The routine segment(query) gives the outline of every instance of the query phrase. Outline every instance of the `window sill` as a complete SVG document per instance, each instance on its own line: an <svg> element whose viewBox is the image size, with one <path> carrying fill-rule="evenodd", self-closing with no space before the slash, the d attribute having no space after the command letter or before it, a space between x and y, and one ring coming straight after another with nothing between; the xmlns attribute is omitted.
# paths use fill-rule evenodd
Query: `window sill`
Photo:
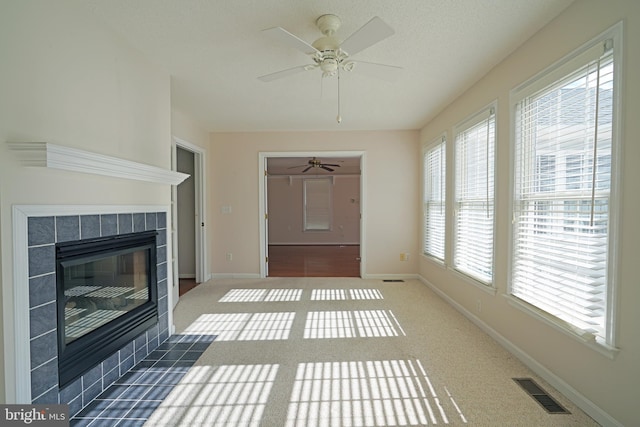
<svg viewBox="0 0 640 427"><path fill-rule="evenodd" d="M476 287L485 292L493 296L497 295L497 290L492 284L480 281L458 270L453 267L449 266L449 271L456 276L464 281L464 282Z"/></svg>
<svg viewBox="0 0 640 427"><path fill-rule="evenodd" d="M447 266L443 260L430 255L423 252L424 253L421 253L422 258L430 262L439 267L443 268L447 268Z"/></svg>
<svg viewBox="0 0 640 427"><path fill-rule="evenodd" d="M612 360L618 355L619 349L597 340L593 335L584 335L562 324L555 319L538 309L510 295L502 294L511 306L537 319L550 326L554 329L594 350Z"/></svg>

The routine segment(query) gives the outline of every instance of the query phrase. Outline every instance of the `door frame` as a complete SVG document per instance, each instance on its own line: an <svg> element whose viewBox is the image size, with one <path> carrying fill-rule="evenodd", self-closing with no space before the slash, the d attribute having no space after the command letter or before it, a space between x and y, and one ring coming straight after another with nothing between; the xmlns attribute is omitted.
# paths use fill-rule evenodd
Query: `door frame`
<svg viewBox="0 0 640 427"><path fill-rule="evenodd" d="M195 266L196 282L201 283L210 279L210 274L206 263L208 250L206 234L207 227L206 220L207 216L206 203L206 164L205 160L206 156L206 152L203 148L181 139L174 136L172 139L172 168L175 172L177 168L177 150L178 148L188 151L194 155L195 216L194 218L195 230ZM178 233L177 218L178 214L177 205L177 186L172 186L172 232L174 236L173 240L172 257L174 284L173 295L174 293L174 307L177 302L179 297L179 277L177 244L179 236Z"/></svg>
<svg viewBox="0 0 640 427"><path fill-rule="evenodd" d="M293 152L259 152L259 218L260 250L259 254L260 278L266 278L268 273L268 264L267 260L268 248L267 181L267 158L303 157L356 157L360 158L360 260L360 277L365 277L366 273L365 269L366 263L366 236L365 232L366 228L366 187L366 151L315 151Z"/></svg>

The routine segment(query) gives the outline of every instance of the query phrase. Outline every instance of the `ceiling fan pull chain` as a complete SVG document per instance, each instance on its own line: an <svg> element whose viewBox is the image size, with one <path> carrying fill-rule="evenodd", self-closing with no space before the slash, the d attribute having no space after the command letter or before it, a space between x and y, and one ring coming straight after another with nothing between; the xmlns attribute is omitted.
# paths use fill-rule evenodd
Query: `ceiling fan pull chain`
<svg viewBox="0 0 640 427"><path fill-rule="evenodd" d="M341 123L342 119L340 111L340 69L338 66L337 75L337 89L338 93L337 94L338 100L337 111L337 115L336 119L339 124Z"/></svg>

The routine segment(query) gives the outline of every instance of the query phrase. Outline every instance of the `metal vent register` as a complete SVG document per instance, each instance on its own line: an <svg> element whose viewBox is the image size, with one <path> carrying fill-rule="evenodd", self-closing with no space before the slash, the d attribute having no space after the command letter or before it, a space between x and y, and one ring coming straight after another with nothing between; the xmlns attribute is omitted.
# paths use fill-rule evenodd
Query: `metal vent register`
<svg viewBox="0 0 640 427"><path fill-rule="evenodd" d="M513 378L514 381L545 409L548 413L555 414L569 414L571 413L567 410L554 399L545 391L531 378Z"/></svg>

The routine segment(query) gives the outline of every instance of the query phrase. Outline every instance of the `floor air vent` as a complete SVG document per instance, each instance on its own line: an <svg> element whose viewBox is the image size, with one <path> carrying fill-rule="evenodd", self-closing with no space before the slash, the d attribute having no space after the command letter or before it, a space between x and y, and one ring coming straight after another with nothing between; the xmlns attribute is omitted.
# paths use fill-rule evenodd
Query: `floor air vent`
<svg viewBox="0 0 640 427"><path fill-rule="evenodd" d="M562 406L545 391L531 378L512 378L519 385L550 414L569 414L571 413Z"/></svg>
<svg viewBox="0 0 640 427"><path fill-rule="evenodd" d="M392 283L402 283L405 281L401 279L384 279L383 282Z"/></svg>

